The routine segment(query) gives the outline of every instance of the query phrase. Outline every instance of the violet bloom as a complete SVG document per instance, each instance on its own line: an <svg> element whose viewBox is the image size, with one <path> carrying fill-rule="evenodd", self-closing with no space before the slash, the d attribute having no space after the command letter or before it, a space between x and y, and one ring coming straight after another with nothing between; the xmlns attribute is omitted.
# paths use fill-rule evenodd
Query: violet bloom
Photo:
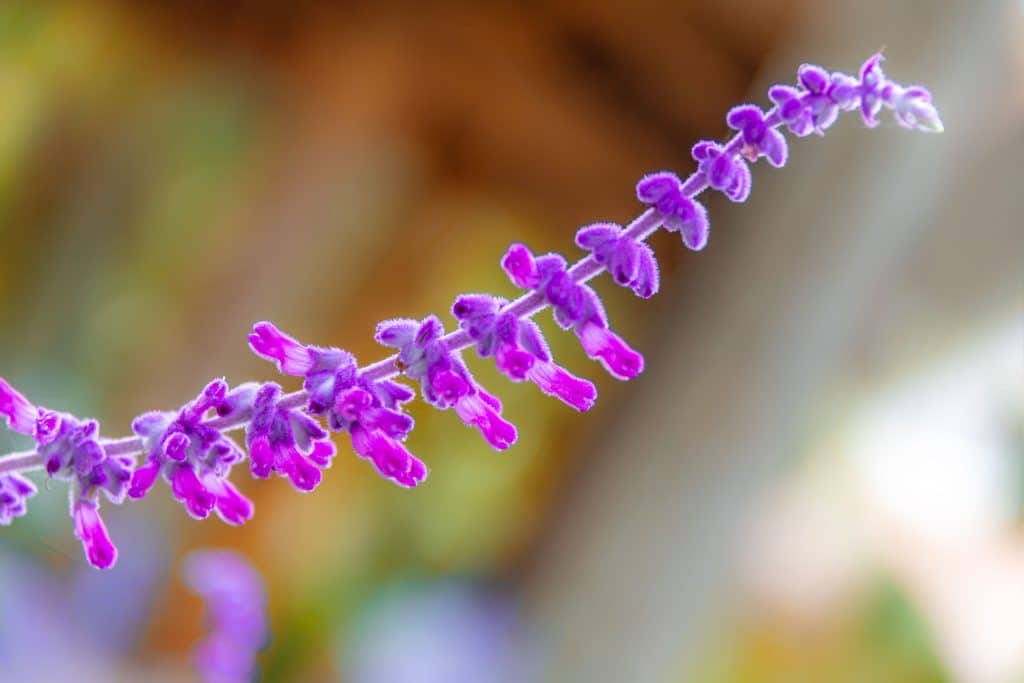
<svg viewBox="0 0 1024 683"><path fill-rule="evenodd" d="M813 132L821 134L834 123L839 112L859 108L865 125L872 127L879 125L877 117L883 107L893 109L897 122L903 127L930 132L941 132L943 127L928 90L920 86L905 87L888 79L880 67L884 57L878 52L864 62L857 78L838 72L831 74L820 66L805 64L798 71L799 87L776 85L769 90L769 97L776 104L781 121L797 136L803 136Z"/></svg>
<svg viewBox="0 0 1024 683"><path fill-rule="evenodd" d="M253 680L257 667L256 659L258 652L266 646L269 638L269 627L266 614L266 593L261 575L240 555L228 550L205 550L192 552L185 562L185 579L190 588L204 599L206 605L207 637L196 646L193 654L196 667L203 680L212 683L239 683Z"/></svg>
<svg viewBox="0 0 1024 683"><path fill-rule="evenodd" d="M660 282L657 262L651 249L648 245L636 241L625 234L621 226L613 223L597 223L580 228L576 233L575 242L581 248L590 251L594 259L608 270L617 284L630 287L636 295L646 299L652 297L659 289Z"/></svg>
<svg viewBox="0 0 1024 683"><path fill-rule="evenodd" d="M36 407L0 377L0 412L14 431L33 437L48 476L52 478L69 481L70 513L73 519L75 536L81 541L86 557L93 566L102 569L110 568L116 560L117 552L99 512L99 495L101 491L114 504L123 502L127 493L133 462L132 458L124 456L109 456L99 440L98 423L94 420L80 420L73 416ZM36 491L31 484L17 475L6 475L0 490L0 518L10 519L25 512L25 500Z"/></svg>
<svg viewBox="0 0 1024 683"><path fill-rule="evenodd" d="M407 376L420 382L422 395L425 401L441 409L452 408L464 423L477 429L488 443L497 450L505 450L517 439L516 427L501 417L502 407L499 399L485 391L473 378L458 352L451 351L445 343L443 326L436 316L430 316L421 321L402 319L384 321L378 325L375 337L380 344L398 349L398 362Z"/></svg>
<svg viewBox="0 0 1024 683"><path fill-rule="evenodd" d="M728 113L726 121L730 128L740 132L743 142L741 154L752 163L762 156L768 159L769 163L778 168L784 166L788 155L788 147L785 137L776 129L772 127L760 107L748 104L735 107Z"/></svg>
<svg viewBox="0 0 1024 683"><path fill-rule="evenodd" d="M27 500L36 494L37 490L33 483L21 475L15 474L0 474L0 525L7 526L17 517L23 516L27 511Z"/></svg>
<svg viewBox="0 0 1024 683"><path fill-rule="evenodd" d="M464 295L456 299L452 309L453 315L460 321L460 325L476 343L477 351L481 357L494 357L498 369L511 380L517 382L529 380L545 393L558 399L582 412L591 409L596 398L596 389L592 383L573 375L553 361L546 341L535 323L500 310L506 301L487 295Z"/></svg>
<svg viewBox="0 0 1024 683"><path fill-rule="evenodd" d="M228 389L226 381L219 379L209 383L198 396L175 413L154 411L139 416L132 423L132 430L142 438L147 458L134 472L129 493L132 499L142 499L161 475L171 488L172 495L194 519L204 519L215 510L225 523L239 525L252 518L254 510L252 502L240 493L228 479L232 466L244 460L245 454L231 438L203 422L203 417L223 404Z"/></svg>
<svg viewBox="0 0 1024 683"><path fill-rule="evenodd" d="M258 384L246 383L227 394L218 409L218 414L225 418L243 411L251 411L252 416L246 428L246 441L250 454L250 470L254 477L264 479L274 472L288 479L299 492L309 492L316 488L322 477L320 467L328 467L335 451L327 433L315 419L298 409L281 405L281 387L274 383Z"/></svg>
<svg viewBox="0 0 1024 683"><path fill-rule="evenodd" d="M306 377L303 385L309 397L306 408L310 415L326 417L328 429L338 432L348 432L354 449L359 456L371 462L381 476L403 487L414 487L425 480L428 472L424 463L411 454L402 443L413 427L413 419L403 412L401 406L413 398L414 393L402 385L391 381L371 381L359 375L354 356L342 350L302 345L267 321L256 324L250 338L250 346L259 355L277 363L282 372ZM297 417L293 424L302 423L303 438L313 444L308 459L322 467L327 466L334 451L329 441L317 439L308 420ZM289 438L279 417L280 429L269 428L267 439L275 433L278 443L288 444Z"/></svg>
<svg viewBox="0 0 1024 683"><path fill-rule="evenodd" d="M664 228L670 232L679 232L686 246L695 251L701 250L706 246L709 234L709 223L705 207L699 202L683 194L681 181L676 174L665 171L646 175L636 184L636 194L639 200L657 210L662 217Z"/></svg>
<svg viewBox="0 0 1024 683"><path fill-rule="evenodd" d="M698 163L698 170L710 187L721 192L733 202L744 202L749 196L751 189L751 173L748 165L744 160L728 152L725 147L714 142L704 140L694 145L691 154Z"/></svg>
<svg viewBox="0 0 1024 683"><path fill-rule="evenodd" d="M558 254L546 254L536 258L524 245L515 244L510 247L502 261L502 267L515 285L541 293L553 309L556 322L564 329L573 329L587 355L600 362L613 377L625 380L635 378L644 368L643 356L631 348L609 328L603 306L595 291L584 284L575 283L566 271L566 260Z"/></svg>

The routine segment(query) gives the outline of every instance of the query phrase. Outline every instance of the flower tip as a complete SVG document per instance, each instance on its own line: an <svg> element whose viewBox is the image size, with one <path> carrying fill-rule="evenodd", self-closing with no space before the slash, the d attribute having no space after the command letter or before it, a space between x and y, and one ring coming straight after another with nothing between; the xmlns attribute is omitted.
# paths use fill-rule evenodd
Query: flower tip
<svg viewBox="0 0 1024 683"><path fill-rule="evenodd" d="M36 426L36 421L39 414L39 410L0 376L0 417L5 418L10 429L21 434L32 435Z"/></svg>
<svg viewBox="0 0 1024 683"><path fill-rule="evenodd" d="M254 324L252 333L248 335L249 344L254 353L266 359L275 361L281 373L297 376L302 376L312 369L314 362L313 356L306 347L282 332L274 325L266 320Z"/></svg>
<svg viewBox="0 0 1024 683"><path fill-rule="evenodd" d="M76 538L80 540L89 563L98 569L110 569L116 562L118 553L98 512L98 507L96 503L82 499L73 506L73 519Z"/></svg>

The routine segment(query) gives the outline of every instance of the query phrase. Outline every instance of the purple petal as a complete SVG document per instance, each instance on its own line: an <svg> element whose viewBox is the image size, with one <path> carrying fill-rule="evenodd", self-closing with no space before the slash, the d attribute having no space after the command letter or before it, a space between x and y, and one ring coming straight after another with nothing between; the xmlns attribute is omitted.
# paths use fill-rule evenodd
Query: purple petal
<svg viewBox="0 0 1024 683"><path fill-rule="evenodd" d="M280 372L291 375L302 376L314 367L314 359L308 350L294 339L283 333L270 322L264 321L255 324L252 333L248 336L250 348L258 355L269 360L275 361Z"/></svg>
<svg viewBox="0 0 1024 683"><path fill-rule="evenodd" d="M73 505L72 515L74 523L75 535L81 542L87 558L91 565L99 569L107 569L113 566L117 558L117 550L111 540L104 524L98 512L98 506L95 502L80 500Z"/></svg>
<svg viewBox="0 0 1024 683"><path fill-rule="evenodd" d="M501 262L502 267L515 285L524 289L535 289L539 283L539 275L536 262L530 250L522 244L513 244L508 249Z"/></svg>
<svg viewBox="0 0 1024 683"><path fill-rule="evenodd" d="M643 356L629 347L623 340L610 330L595 324L589 323L584 325L579 335L581 343L587 355L600 361L609 373L618 379L627 380L636 376L643 370L644 364Z"/></svg>
<svg viewBox="0 0 1024 683"><path fill-rule="evenodd" d="M580 228L575 235L575 243L582 249L593 251L598 249L607 242L612 241L618 238L622 231L621 226L613 223L596 223Z"/></svg>
<svg viewBox="0 0 1024 683"><path fill-rule="evenodd" d="M11 386L7 381L0 377L0 416L6 418L9 428L16 432L27 435L33 435L36 424L36 420L39 410Z"/></svg>
<svg viewBox="0 0 1024 683"><path fill-rule="evenodd" d="M784 135L777 130L773 129L767 131L764 141L761 146L761 151L768 160L770 164L777 168L784 166L788 156L788 145Z"/></svg>
<svg viewBox="0 0 1024 683"><path fill-rule="evenodd" d="M375 333L375 338L377 342L383 345L395 348L400 348L411 343L414 338L419 325L418 321L407 319L393 319L380 322L377 326Z"/></svg>

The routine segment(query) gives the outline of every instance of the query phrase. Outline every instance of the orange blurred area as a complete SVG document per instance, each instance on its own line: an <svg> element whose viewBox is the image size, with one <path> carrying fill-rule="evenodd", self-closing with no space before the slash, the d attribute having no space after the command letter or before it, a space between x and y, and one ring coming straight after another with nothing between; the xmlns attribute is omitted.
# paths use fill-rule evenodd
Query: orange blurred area
<svg viewBox="0 0 1024 683"><path fill-rule="evenodd" d="M711 197L712 241L702 254L687 253L674 234L652 238L663 276L662 294L644 303L606 278L595 281L616 330L647 356L645 374L629 384L610 380L545 313L537 317L560 364L599 385L596 409L581 416L467 352L468 364L520 430L519 443L498 455L452 414L415 402L409 448L431 467L428 482L412 491L387 483L339 437L338 455L315 493L297 494L285 480L253 481L240 467L232 480L256 503L256 518L241 528L189 519L160 483L144 501L103 508L123 561L110 573L89 570L70 529L63 482L42 483L27 516L0 530L0 680L193 680L189 652L205 631L202 604L180 579L183 557L201 547L237 549L266 580L272 639L260 658L261 681L855 681L1003 683L1024 678L1024 544L1022 540L1020 255L1024 253L1017 153L1023 151L1021 3L664 2L327 3L256 0L232 3L12 2L0 4L0 374L40 404L99 419L108 438L126 435L135 414L180 406L214 377L300 385L248 351L245 338L254 321L270 320L305 342L348 349L365 364L387 355L372 339L378 320L447 314L458 292L517 296L498 263L512 241L575 258L574 229L594 221L626 222L639 212L632 186L642 174L663 168L689 174L694 141L724 138L728 107L748 100L767 106L766 86L789 81L804 60L849 72L883 45L892 78L930 87L947 128L942 137L910 133L889 122L869 132L849 113L825 139L793 140L786 169L756 165L751 200L741 207ZM28 448L28 440L0 431L0 453Z"/></svg>

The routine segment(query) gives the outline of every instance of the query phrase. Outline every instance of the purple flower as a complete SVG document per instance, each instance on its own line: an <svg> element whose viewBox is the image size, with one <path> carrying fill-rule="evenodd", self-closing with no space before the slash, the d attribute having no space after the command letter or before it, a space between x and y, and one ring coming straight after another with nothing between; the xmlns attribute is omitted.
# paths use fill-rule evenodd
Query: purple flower
<svg viewBox="0 0 1024 683"><path fill-rule="evenodd" d="M411 454L402 443L414 425L412 418L400 408L414 396L408 388L390 381L371 381L359 375L354 356L340 349L303 346L266 321L255 326L253 336L283 340L270 345L251 345L258 354L264 355L259 349L287 349L292 358L308 357L309 361L296 367L304 367L304 387L308 396L306 408L310 415L326 417L329 430L348 432L354 449L359 456L370 461L381 476L403 487L414 487L425 480L428 472L424 463ZM316 422L298 410L280 406L279 387L272 392L264 387L263 405L252 408L255 412L247 437L250 447L254 476L266 476L276 463L282 463L297 487L319 482L319 471L309 463L325 468L334 454L333 446ZM231 411L245 409L245 405L231 407ZM227 404L236 400L229 394ZM275 361L277 356L265 355Z"/></svg>
<svg viewBox="0 0 1024 683"><path fill-rule="evenodd" d="M27 512L27 499L35 495L37 490L32 482L20 475L15 473L9 474L0 474L0 525L6 526L10 524L14 518L22 516Z"/></svg>
<svg viewBox="0 0 1024 683"><path fill-rule="evenodd" d="M253 332L248 336L250 348L258 355L264 358L276 361L279 371L285 374L297 376L304 376L314 367L314 355L311 349L299 343L294 339L283 333L270 322L259 322L254 325Z"/></svg>
<svg viewBox="0 0 1024 683"><path fill-rule="evenodd" d="M644 365L642 355L630 348L624 341L608 328L608 322L601 302L594 290L585 285L574 282L566 270L566 260L557 254L547 254L535 258L525 245L513 244L501 262L513 283L535 282L534 291L540 292L553 308L556 322L564 329L573 329L588 356L600 361L610 374L619 379L631 379L641 372Z"/></svg>
<svg viewBox="0 0 1024 683"><path fill-rule="evenodd" d="M722 146L714 142L705 140L697 143L692 149L692 156L698 163L698 172L702 174L710 187L723 192L733 202L744 202L749 195L751 188L751 172L746 162L728 151Z"/></svg>
<svg viewBox="0 0 1024 683"><path fill-rule="evenodd" d="M788 147L785 137L768 122L763 111L755 105L748 104L735 107L727 114L727 123L729 127L740 132L743 142L741 152L748 161L754 162L761 156L767 158L770 164L778 168L785 164L788 154Z"/></svg>
<svg viewBox="0 0 1024 683"><path fill-rule="evenodd" d="M233 465L243 460L245 455L232 439L203 421L204 415L224 404L228 391L226 381L220 379L210 382L196 398L177 412L150 412L137 417L132 424L133 431L142 439L147 456L143 464L134 471L128 495L135 500L143 498L161 474L171 488L172 496L183 505L188 514L196 519L204 519L215 510L224 522L235 525L242 524L254 515L253 504L238 491L227 479Z"/></svg>
<svg viewBox="0 0 1024 683"><path fill-rule="evenodd" d="M840 108L850 108L852 99L858 96L856 90L850 91L850 79L841 74L831 77L827 71L817 65L805 64L798 69L798 80L803 90L786 85L773 86L769 91L769 97L777 105L780 118L796 136L803 137L813 132L820 135L835 122Z"/></svg>
<svg viewBox="0 0 1024 683"><path fill-rule="evenodd" d="M494 357L498 369L511 380L517 382L529 380L544 392L583 412L592 407L596 398L596 389L592 383L577 377L553 362L548 345L536 323L500 310L506 301L487 295L464 295L457 298L451 312L460 322L460 326L476 343L477 351L481 357Z"/></svg>
<svg viewBox="0 0 1024 683"><path fill-rule="evenodd" d="M647 175L639 181L636 187L636 193L639 200L662 213L664 227L670 232L679 232L686 246L693 250L702 250L706 245L709 233L709 223L705 207L699 202L682 194L682 185L678 177L670 172L660 172Z"/></svg>
<svg viewBox="0 0 1024 683"><path fill-rule="evenodd" d="M117 552L98 513L100 491L114 504L123 502L130 483L133 460L126 456L108 456L99 439L99 424L94 420L81 420L71 415L36 407L4 380L0 378L0 412L14 430L33 437L48 476L70 482L70 510L74 523L74 530L90 563L101 569L108 569L116 560ZM16 475L5 475L0 485L0 518L9 523L11 518L25 513L25 500L36 492L31 483Z"/></svg>
<svg viewBox="0 0 1024 683"><path fill-rule="evenodd" d="M266 593L262 577L244 558L235 552L224 550L203 550L191 553L185 562L185 579L190 588L202 597L206 604L207 637L195 647L194 661L203 680L220 683L239 683L252 680L256 670L256 656L269 640L269 626L266 613Z"/></svg>
<svg viewBox="0 0 1024 683"><path fill-rule="evenodd" d="M506 450L517 438L515 426L501 418L502 407L500 401L477 384L458 352L450 351L444 338L443 326L436 316L430 316L422 321L403 319L385 321L379 324L375 335L378 343L398 349L398 362L405 375L420 382L422 395L425 401L441 409L452 408L464 423L477 429L488 443L497 450Z"/></svg>
<svg viewBox="0 0 1024 683"><path fill-rule="evenodd" d="M646 299L657 293L660 284L658 266L652 250L648 245L635 241L625 234L621 226L613 223L597 223L580 228L576 233L575 242L581 248L590 251L594 259L608 270L617 284L631 287L636 295ZM676 214L672 217L678 220L679 216Z"/></svg>
<svg viewBox="0 0 1024 683"><path fill-rule="evenodd" d="M6 380L0 377L0 416L5 417L9 428L13 431L27 435L33 435L38 414L38 409L13 388Z"/></svg>
<svg viewBox="0 0 1024 683"><path fill-rule="evenodd" d="M219 410L223 417L243 408L252 411L252 418L246 429L246 442L250 452L250 469L253 477L266 479L273 471L289 479L293 486L301 492L309 492L316 488L322 477L319 463L311 457L317 445L321 447L317 459L328 464L334 447L328 440L328 434L317 421L299 409L281 405L281 387L273 382L261 385L249 384L240 386L226 398L225 403L231 404L230 411Z"/></svg>
<svg viewBox="0 0 1024 683"><path fill-rule="evenodd" d="M786 85L772 86L768 95L777 106L779 117L795 135L804 136L812 132L821 134L835 122L839 112L859 108L865 125L872 128L878 125L877 116L883 107L893 109L898 123L903 127L931 132L941 132L943 127L927 89L919 86L904 87L888 79L881 68L882 54L876 53L863 63L857 78L838 72L830 74L819 66L804 64L798 71L799 88Z"/></svg>

